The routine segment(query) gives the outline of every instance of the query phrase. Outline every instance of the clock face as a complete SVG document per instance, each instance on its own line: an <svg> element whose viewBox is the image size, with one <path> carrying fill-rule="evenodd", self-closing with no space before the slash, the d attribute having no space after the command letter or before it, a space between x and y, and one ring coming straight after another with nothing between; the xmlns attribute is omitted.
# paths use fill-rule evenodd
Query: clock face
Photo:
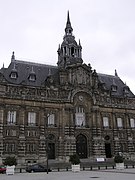
<svg viewBox="0 0 135 180"><path fill-rule="evenodd" d="M83 101L83 96L81 94L79 97L80 102L81 101Z"/></svg>

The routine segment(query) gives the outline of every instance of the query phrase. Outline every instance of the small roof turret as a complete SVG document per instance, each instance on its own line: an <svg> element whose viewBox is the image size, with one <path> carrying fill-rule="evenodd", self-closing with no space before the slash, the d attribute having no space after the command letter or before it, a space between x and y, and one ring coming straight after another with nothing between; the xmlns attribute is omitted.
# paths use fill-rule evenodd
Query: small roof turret
<svg viewBox="0 0 135 180"><path fill-rule="evenodd" d="M16 60L15 59L14 51L12 52L11 61L12 61Z"/></svg>

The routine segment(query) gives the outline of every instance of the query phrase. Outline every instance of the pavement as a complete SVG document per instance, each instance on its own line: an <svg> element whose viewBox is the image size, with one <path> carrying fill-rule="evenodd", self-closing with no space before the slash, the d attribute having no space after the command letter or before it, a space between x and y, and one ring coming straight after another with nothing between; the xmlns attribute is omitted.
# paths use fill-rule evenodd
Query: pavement
<svg viewBox="0 0 135 180"><path fill-rule="evenodd" d="M71 171L65 171L53 172L49 172L49 174L45 173L16 173L13 175L0 174L0 180L88 180L93 179L106 180L135 180L135 168L131 168L131 169L118 170L114 169L100 170L86 171L82 171L75 173Z"/></svg>

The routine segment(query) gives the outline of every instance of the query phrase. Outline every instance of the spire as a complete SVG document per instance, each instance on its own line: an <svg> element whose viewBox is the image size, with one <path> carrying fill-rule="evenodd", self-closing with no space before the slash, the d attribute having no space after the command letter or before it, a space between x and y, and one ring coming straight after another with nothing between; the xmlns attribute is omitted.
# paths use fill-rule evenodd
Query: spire
<svg viewBox="0 0 135 180"><path fill-rule="evenodd" d="M66 35L72 35L73 28L72 28L70 20L69 11L68 12L67 17L67 21L65 31Z"/></svg>
<svg viewBox="0 0 135 180"><path fill-rule="evenodd" d="M70 25L71 27L70 17L69 16L69 12L68 10L67 21L67 25Z"/></svg>
<svg viewBox="0 0 135 180"><path fill-rule="evenodd" d="M66 67L72 64L76 65L77 63L81 64L83 63L82 56L82 49L81 44L79 39L79 44L77 43L73 34L72 35L73 29L71 25L69 13L69 10L67 14L67 19L65 31L65 34L63 38L63 43L62 41L61 47L60 45L57 52L58 54L58 61L57 63L59 67L68 68Z"/></svg>

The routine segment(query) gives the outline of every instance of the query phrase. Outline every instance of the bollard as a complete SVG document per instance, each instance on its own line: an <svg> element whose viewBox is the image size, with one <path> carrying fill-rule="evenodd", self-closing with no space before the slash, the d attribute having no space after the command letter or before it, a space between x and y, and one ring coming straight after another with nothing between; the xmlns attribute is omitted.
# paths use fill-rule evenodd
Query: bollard
<svg viewBox="0 0 135 180"><path fill-rule="evenodd" d="M85 167L83 167L83 170L85 170Z"/></svg>
<svg viewBox="0 0 135 180"><path fill-rule="evenodd" d="M107 165L106 168L107 170Z"/></svg>
<svg viewBox="0 0 135 180"><path fill-rule="evenodd" d="M92 165L90 169L91 171L92 169Z"/></svg>
<svg viewBox="0 0 135 180"><path fill-rule="evenodd" d="M68 171L68 167L66 167L66 171Z"/></svg>
<svg viewBox="0 0 135 180"><path fill-rule="evenodd" d="M59 167L58 170L59 172Z"/></svg>
<svg viewBox="0 0 135 180"><path fill-rule="evenodd" d="M20 167L20 173L22 173L22 169Z"/></svg>

